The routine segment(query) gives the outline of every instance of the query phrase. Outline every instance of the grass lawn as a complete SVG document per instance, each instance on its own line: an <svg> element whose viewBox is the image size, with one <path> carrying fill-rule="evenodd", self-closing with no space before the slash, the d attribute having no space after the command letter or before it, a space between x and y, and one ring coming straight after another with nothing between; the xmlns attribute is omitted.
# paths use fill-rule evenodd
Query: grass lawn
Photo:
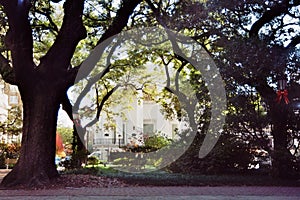
<svg viewBox="0 0 300 200"><path fill-rule="evenodd" d="M122 180L127 183L135 185L168 186L183 186L181 185L190 186L226 186L224 185L233 186L300 186L300 180L283 180L275 179L265 174L260 174L253 172L245 174L235 174L213 175L189 174L185 174L171 173L162 170L146 173L127 173L116 170L108 166L98 165L100 166L94 167L88 166L83 169L66 172L67 173L91 174L95 175L121 179Z"/></svg>

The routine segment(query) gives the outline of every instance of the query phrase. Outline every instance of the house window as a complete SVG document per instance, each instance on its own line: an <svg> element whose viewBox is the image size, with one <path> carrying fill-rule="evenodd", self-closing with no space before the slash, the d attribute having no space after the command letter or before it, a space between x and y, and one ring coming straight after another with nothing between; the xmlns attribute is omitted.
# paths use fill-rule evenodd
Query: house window
<svg viewBox="0 0 300 200"><path fill-rule="evenodd" d="M9 87L10 93L17 93L18 91L18 90L17 86L11 85Z"/></svg>
<svg viewBox="0 0 300 200"><path fill-rule="evenodd" d="M18 97L19 96L12 95L14 96L9 96L9 104L12 105L18 105L19 102Z"/></svg>
<svg viewBox="0 0 300 200"><path fill-rule="evenodd" d="M1 85L0 83L0 93L3 94L4 94L4 85Z"/></svg>
<svg viewBox="0 0 300 200"><path fill-rule="evenodd" d="M154 124L144 124L143 127L143 131L145 135L152 136L154 135Z"/></svg>

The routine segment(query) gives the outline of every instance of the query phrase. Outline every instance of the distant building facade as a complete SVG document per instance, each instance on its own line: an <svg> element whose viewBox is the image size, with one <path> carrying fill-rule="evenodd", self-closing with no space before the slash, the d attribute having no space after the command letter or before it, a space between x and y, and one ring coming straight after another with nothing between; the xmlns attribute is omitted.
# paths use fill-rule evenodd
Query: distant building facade
<svg viewBox="0 0 300 200"><path fill-rule="evenodd" d="M19 106L21 109L22 105L22 104L19 92L17 86L12 85L5 83L0 77L0 124L5 123L6 119L7 121L8 113L8 112L10 108ZM21 141L21 135L17 136L6 132L1 128L0 129L0 143L9 143L7 144L13 143L17 143Z"/></svg>
<svg viewBox="0 0 300 200"><path fill-rule="evenodd" d="M101 159L106 160L110 151L117 151L121 150L120 147L127 146L134 146L143 145L144 139L152 136L156 134L163 136L170 139L174 139L176 132L179 128L180 124L178 120L167 120L161 112L161 106L152 101L138 100L137 99L132 102L130 110L123 111L124 116L120 115L116 116L108 122L105 116L101 116L98 124L95 129L95 127L87 130L86 139L86 143L90 150L92 145L93 151L101 152ZM122 108L112 108L115 112L122 112Z"/></svg>

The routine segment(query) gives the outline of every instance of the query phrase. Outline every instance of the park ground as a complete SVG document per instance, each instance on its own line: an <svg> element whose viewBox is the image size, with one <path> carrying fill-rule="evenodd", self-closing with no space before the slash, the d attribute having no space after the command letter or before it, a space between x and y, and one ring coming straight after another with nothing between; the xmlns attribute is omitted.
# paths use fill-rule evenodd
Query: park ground
<svg viewBox="0 0 300 200"><path fill-rule="evenodd" d="M223 200L228 199L247 199L252 200L265 199L276 200L280 199L287 200L296 200L300 199L300 187L286 186L209 186L163 186L131 185L127 184L123 185L115 185L100 187L86 187L83 183L77 187L59 187L47 189L0 189L0 199L31 199L35 200L38 199L100 199L125 200L137 199L146 200L152 200L156 199L161 200L181 200L185 199L189 200L200 199L206 200L219 199ZM8 170L0 170L0 180L10 171Z"/></svg>

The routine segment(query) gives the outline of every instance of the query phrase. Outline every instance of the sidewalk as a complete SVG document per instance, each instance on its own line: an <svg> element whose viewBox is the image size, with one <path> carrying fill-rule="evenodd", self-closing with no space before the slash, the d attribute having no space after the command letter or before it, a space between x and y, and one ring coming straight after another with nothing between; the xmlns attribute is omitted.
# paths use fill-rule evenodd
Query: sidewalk
<svg viewBox="0 0 300 200"><path fill-rule="evenodd" d="M0 199L46 199L98 199L129 200L133 199L152 200L156 199L163 200L178 200L189 199L187 200L196 199L243 199L256 200L260 199L275 200L279 199L290 200L295 200L300 199L300 188L290 187L125 187L121 188L69 188L54 190L0 190Z"/></svg>
<svg viewBox="0 0 300 200"><path fill-rule="evenodd" d="M181 200L185 199L190 200L214 200L218 199L225 200L231 199L236 200L259 200L263 199L270 200L296 200L300 199L300 187L244 187L246 186L238 187L227 186L209 187L186 187L182 186L178 187L157 187L145 186L141 187L129 186L131 187L91 188L82 187L76 188L72 188L41 190L0 190L0 199L14 200L17 199L39 200L58 199L58 200L71 199L77 200L82 199L90 199L135 200L139 199L144 200ZM0 173L0 178L7 173Z"/></svg>
<svg viewBox="0 0 300 200"><path fill-rule="evenodd" d="M11 170L12 169L0 169L0 183L2 181L3 177L7 175Z"/></svg>

